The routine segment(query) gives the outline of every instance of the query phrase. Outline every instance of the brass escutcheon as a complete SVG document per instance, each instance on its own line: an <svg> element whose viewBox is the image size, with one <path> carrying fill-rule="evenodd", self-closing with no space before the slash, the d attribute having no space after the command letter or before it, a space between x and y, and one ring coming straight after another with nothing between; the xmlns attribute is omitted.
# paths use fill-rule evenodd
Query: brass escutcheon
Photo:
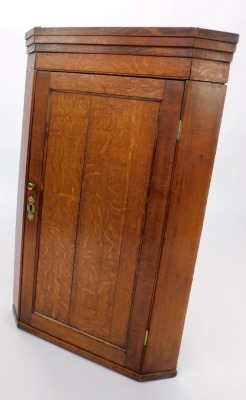
<svg viewBox="0 0 246 400"><path fill-rule="evenodd" d="M34 203L35 201L33 196L28 196L27 203L27 217L29 221L32 221L34 218L35 211L35 207Z"/></svg>

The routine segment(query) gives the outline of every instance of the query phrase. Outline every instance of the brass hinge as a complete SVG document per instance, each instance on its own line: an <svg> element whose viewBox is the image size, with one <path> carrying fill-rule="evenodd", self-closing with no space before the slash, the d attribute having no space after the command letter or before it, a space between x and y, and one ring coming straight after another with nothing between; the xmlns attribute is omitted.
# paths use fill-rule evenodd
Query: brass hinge
<svg viewBox="0 0 246 400"><path fill-rule="evenodd" d="M179 141L181 136L182 124L182 122L183 121L179 120L178 130L177 135L177 141Z"/></svg>
<svg viewBox="0 0 246 400"><path fill-rule="evenodd" d="M147 344L149 331L147 330L146 329L144 341L144 346L148 345Z"/></svg>

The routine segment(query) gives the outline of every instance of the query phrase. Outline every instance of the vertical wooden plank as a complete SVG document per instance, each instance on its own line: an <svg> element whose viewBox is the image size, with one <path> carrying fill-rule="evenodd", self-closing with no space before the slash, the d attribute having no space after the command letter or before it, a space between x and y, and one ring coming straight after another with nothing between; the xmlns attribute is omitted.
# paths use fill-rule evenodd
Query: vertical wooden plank
<svg viewBox="0 0 246 400"><path fill-rule="evenodd" d="M25 97L24 102L24 109L22 131L21 151L19 169L19 180L18 189L17 210L16 225L15 244L15 259L14 282L14 295L13 302L16 315L18 319L20 311L19 306L21 279L22 261L23 231L24 224L23 217L24 212L25 192L26 169L28 153L28 146L29 136L32 114L32 105L34 81L35 78L34 69L36 54L32 54L28 56L26 75Z"/></svg>
<svg viewBox="0 0 246 400"><path fill-rule="evenodd" d="M178 81L165 81L165 88L164 97L162 105L157 145L150 190L145 228L135 294L135 299L131 321L129 340L127 348L126 361L125 366L139 373L142 356L145 334L147 327L149 314L160 254L163 231L163 226L165 225L166 211L168 200L168 196L177 140L177 132L179 123L184 86L184 82Z"/></svg>
<svg viewBox="0 0 246 400"><path fill-rule="evenodd" d="M142 371L144 373L175 370L192 279L202 226L216 148L226 89L224 85L201 82L189 81L183 117L183 127L178 152L177 160L173 182L165 238L160 267L149 332L149 336Z"/></svg>
<svg viewBox="0 0 246 400"><path fill-rule="evenodd" d="M43 154L45 137L46 121L49 92L50 72L38 72L36 77L33 117L31 128L30 145L29 143L30 155L29 164L27 168L27 177L26 182L31 182L35 184L35 188L29 193L25 187L25 201L24 228L23 259L22 287L21 298L21 318L24 322L29 323L31 317L34 282L34 271L36 251L36 245L38 221L39 202L40 198L41 182L43 162ZM26 217L26 195L32 195L35 200L35 205L36 213L33 221L29 221Z"/></svg>
<svg viewBox="0 0 246 400"><path fill-rule="evenodd" d="M70 302L70 295L72 279L78 215L82 174L83 170L84 156L90 101L89 95L53 92L51 100L50 122L48 132L47 155L45 169L40 237L39 257L37 275L35 311L65 323L68 321L68 317Z"/></svg>
<svg viewBox="0 0 246 400"><path fill-rule="evenodd" d="M70 324L75 327L90 334L118 345L123 346L125 342L131 303L133 282L137 266L137 260L141 237L150 168L159 112L159 103L136 100L93 96L92 99L82 192L81 212L79 226L70 318ZM120 311L121 317L117 315Z"/></svg>
<svg viewBox="0 0 246 400"><path fill-rule="evenodd" d="M117 280L115 287L114 305L111 322L110 333L110 342L125 348L127 344L129 321L132 309L134 281L138 269L140 248L142 244L143 230L145 221L146 207L148 199L148 189L154 150L158 131L160 103L138 102L138 107L134 113L134 126L131 134L135 136L135 145L133 150L131 170L129 181L124 228L122 234L122 238L118 271Z"/></svg>

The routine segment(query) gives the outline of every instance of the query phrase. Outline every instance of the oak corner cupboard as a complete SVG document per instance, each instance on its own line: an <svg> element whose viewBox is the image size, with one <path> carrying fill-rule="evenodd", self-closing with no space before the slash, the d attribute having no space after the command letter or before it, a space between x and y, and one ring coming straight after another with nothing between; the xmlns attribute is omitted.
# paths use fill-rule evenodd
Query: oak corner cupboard
<svg viewBox="0 0 246 400"><path fill-rule="evenodd" d="M16 238L14 300L14 310L19 327L71 351L137 380L141 381L175 376L180 343L204 215L223 107L230 64L238 39L238 34L195 28L46 28L36 27L25 34L28 56L19 181Z"/></svg>

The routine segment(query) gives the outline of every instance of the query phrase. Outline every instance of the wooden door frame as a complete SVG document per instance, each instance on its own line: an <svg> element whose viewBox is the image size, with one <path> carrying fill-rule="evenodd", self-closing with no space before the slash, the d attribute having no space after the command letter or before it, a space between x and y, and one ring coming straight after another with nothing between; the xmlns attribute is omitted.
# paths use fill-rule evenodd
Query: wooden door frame
<svg viewBox="0 0 246 400"><path fill-rule="evenodd" d="M158 145L153 156L148 199L148 211L147 211L144 231L151 230L151 225L155 227L155 235L144 236L139 263L138 275L135 279L135 287L136 291L129 328L130 336L127 346L126 357L123 352L118 354L118 347L112 348L111 360L107 359L108 353L103 350L104 342L95 343L95 349L101 356L91 355L82 344L83 351L80 347L79 333L74 329L74 344L66 342L67 335L64 329L61 338L57 338L53 327L48 334L47 330L40 331L40 327L34 323L32 315L27 311L30 307L30 296L25 293L31 293L35 276L33 268L33 261L37 256L35 252L37 236L37 229L38 217L32 224L25 228L23 251L23 263L26 267L23 271L21 305L19 320L19 326L26 330L36 334L86 357L98 361L104 365L108 363L115 368L129 376L138 375L141 365L145 333L148 327L148 320L159 263L163 239L170 188L173 170L173 164L177 147L177 139L176 135L180 117L185 81L167 81L165 83L165 91L161 107L161 118L159 122ZM38 71L39 78L36 82L36 97L34 101L39 111L33 114L32 127L31 145L37 149L44 147L46 118L48 107L49 85L51 72ZM30 156L28 172L28 181L41 182L43 152L39 152L39 159L34 161ZM38 210L40 193L36 187L36 206ZM162 221L158 216L161 206L162 212ZM164 158L162 152L164 148L168 149ZM167 175L160 174L160 170L164 170ZM36 168L39 163L39 170Z"/></svg>

